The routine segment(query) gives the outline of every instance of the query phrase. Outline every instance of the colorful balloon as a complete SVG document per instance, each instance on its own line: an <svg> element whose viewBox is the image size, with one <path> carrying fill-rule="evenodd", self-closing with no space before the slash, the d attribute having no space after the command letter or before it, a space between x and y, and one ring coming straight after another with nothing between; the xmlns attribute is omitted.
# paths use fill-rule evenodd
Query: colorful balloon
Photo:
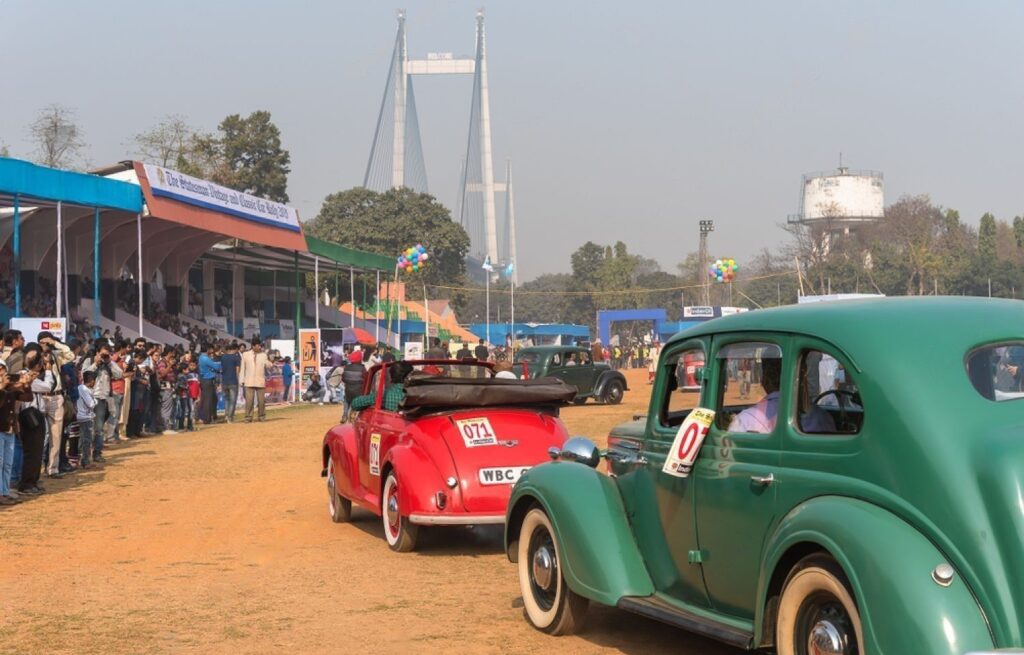
<svg viewBox="0 0 1024 655"><path fill-rule="evenodd" d="M720 283L731 282L735 279L739 266L733 258L725 258L723 259L716 259L710 266L708 270L709 277Z"/></svg>

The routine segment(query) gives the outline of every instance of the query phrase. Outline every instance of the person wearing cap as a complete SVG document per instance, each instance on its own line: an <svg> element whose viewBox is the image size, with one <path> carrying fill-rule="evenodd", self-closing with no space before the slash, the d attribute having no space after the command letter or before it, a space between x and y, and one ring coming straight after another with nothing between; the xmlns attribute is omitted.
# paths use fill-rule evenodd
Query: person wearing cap
<svg viewBox="0 0 1024 655"><path fill-rule="evenodd" d="M252 343L252 348L241 355L241 361L239 373L239 381L244 388L245 404L245 422L252 423L254 404L258 407L257 416L259 421L265 421L266 374L272 367L260 341L255 338Z"/></svg>
<svg viewBox="0 0 1024 655"><path fill-rule="evenodd" d="M343 403L344 403L343 411L341 422L347 422L350 413L352 401L362 393L366 371L362 361L362 351L353 351L350 356L348 364L344 368L342 374L342 383L344 387Z"/></svg>
<svg viewBox="0 0 1024 655"><path fill-rule="evenodd" d="M60 471L61 437L63 433L64 419L65 387L61 378L61 366L74 360L74 356L68 346L60 342L48 331L40 331L37 337L37 342L42 349L43 369L41 376L32 382L32 390L36 395L38 409L46 416L46 446L48 454L46 465L48 477L57 478L64 476Z"/></svg>

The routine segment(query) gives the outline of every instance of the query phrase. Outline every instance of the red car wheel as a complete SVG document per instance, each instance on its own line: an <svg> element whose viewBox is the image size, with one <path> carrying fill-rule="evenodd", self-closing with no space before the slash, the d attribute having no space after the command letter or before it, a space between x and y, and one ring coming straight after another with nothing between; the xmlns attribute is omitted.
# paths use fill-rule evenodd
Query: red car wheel
<svg viewBox="0 0 1024 655"><path fill-rule="evenodd" d="M351 511L351 501L341 496L336 489L336 480L334 472L333 459L329 457L327 469L328 470L327 487L329 498L329 510L332 520L337 523L346 522L350 519Z"/></svg>
<svg viewBox="0 0 1024 655"><path fill-rule="evenodd" d="M418 526L410 524L407 518L403 517L399 499L399 487L397 477L393 469L388 475L385 482L382 495L382 518L385 537L391 549L398 552L408 552L414 550L418 534Z"/></svg>

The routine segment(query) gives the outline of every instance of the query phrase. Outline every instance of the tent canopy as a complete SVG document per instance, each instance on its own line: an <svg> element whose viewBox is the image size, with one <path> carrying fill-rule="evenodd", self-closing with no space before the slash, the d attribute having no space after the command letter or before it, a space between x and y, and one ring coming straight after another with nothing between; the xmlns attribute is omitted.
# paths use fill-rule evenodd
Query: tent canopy
<svg viewBox="0 0 1024 655"><path fill-rule="evenodd" d="M124 182L103 178L93 175L44 167L25 161L0 157L0 206L11 206L14 196L19 196L21 205L31 204L38 206L58 203L87 207L119 210L132 213L140 213L142 206L142 197L137 186Z"/></svg>

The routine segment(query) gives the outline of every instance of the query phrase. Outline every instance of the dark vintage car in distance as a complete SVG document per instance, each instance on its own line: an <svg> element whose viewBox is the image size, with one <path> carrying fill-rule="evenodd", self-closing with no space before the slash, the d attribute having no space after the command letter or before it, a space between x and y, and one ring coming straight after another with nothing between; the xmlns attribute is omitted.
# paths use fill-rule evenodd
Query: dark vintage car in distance
<svg viewBox="0 0 1024 655"><path fill-rule="evenodd" d="M770 309L713 320L676 335L662 350L647 417L612 429L605 452L585 438L570 439L552 462L531 468L514 487L506 521L506 549L518 572L527 619L541 631L562 635L580 628L589 601L616 606L748 649L773 648L778 655L962 655L966 653L1019 652L1024 645L1024 304L1020 301L939 297L857 300ZM680 359L704 357L698 393L682 393L676 373ZM608 474L595 470L602 457L608 462Z"/></svg>
<svg viewBox="0 0 1024 655"><path fill-rule="evenodd" d="M589 349L570 346L530 346L517 351L514 358L514 371L519 375L525 375L532 379L547 377L558 378L577 388L576 404L584 404L588 398L607 404L620 404L628 387L624 375L602 362L594 362Z"/></svg>

